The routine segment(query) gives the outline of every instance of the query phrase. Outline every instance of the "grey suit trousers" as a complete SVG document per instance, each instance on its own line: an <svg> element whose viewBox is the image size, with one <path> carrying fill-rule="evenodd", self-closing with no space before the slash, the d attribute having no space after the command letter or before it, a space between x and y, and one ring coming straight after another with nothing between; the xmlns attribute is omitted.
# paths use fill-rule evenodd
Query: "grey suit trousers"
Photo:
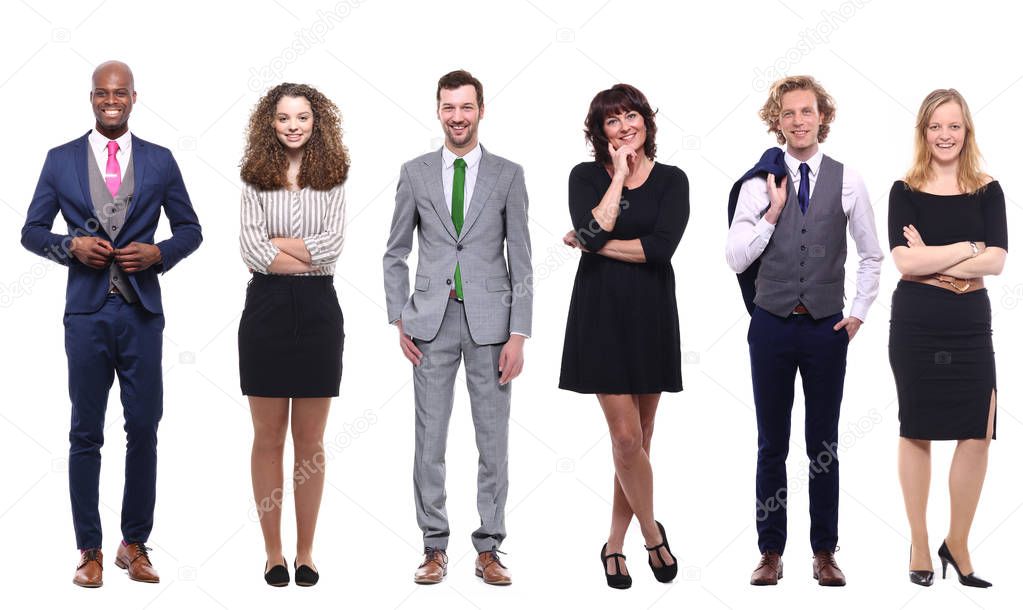
<svg viewBox="0 0 1023 610"><path fill-rule="evenodd" d="M474 343L470 334L463 303L450 298L438 333L432 341L414 340L423 355L420 365L413 368L416 420L415 435L414 490L418 522L424 537L424 546L446 550L450 533L445 504L445 456L450 415L453 407L454 385L460 362L463 357L479 456L477 487L477 504L481 525L472 535L473 544L478 553L498 548L506 535L504 516L508 487L508 446L511 384L499 385L498 365L502 344L479 345Z"/></svg>

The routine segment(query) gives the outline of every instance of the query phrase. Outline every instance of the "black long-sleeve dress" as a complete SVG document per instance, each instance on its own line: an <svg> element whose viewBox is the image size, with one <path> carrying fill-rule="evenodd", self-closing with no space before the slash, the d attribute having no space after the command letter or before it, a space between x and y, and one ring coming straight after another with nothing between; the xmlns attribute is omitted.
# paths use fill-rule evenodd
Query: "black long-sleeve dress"
<svg viewBox="0 0 1023 610"><path fill-rule="evenodd" d="M890 326L889 359L896 383L899 406L900 436L917 439L942 440L985 438L992 393L996 388L996 373L992 337L990 300L986 289L961 294L923 283L900 280L893 295ZM964 241L983 241L987 247L1009 248L1004 195L996 180L976 193L957 195L937 195L909 189L903 181L896 181L891 190L889 204L889 242L891 248L907 245L901 227L914 224L927 246L942 246Z"/></svg>
<svg viewBox="0 0 1023 610"><path fill-rule="evenodd" d="M569 178L569 205L573 226L587 252L583 252L577 270L566 328L559 388L582 393L632 394L682 391L680 339L674 272L670 262L687 224L689 215L689 186L686 174L677 167L655 163L646 181L636 189L623 188L619 217L612 232L602 231L591 213L610 186L611 179L604 167L596 162L584 162L573 168ZM610 239L625 240L640 239L646 259L644 263L624 262L596 254Z"/></svg>

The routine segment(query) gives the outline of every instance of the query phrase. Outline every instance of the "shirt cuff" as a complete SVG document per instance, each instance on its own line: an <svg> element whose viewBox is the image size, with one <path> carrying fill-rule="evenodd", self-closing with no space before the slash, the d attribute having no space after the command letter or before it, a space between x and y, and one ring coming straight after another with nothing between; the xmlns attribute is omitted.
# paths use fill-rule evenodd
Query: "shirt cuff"
<svg viewBox="0 0 1023 610"><path fill-rule="evenodd" d="M528 339L530 336L523 333L512 331L509 333L512 335L516 335L521 336Z"/></svg>
<svg viewBox="0 0 1023 610"><path fill-rule="evenodd" d="M754 231L757 235L768 242L776 229L776 225L769 222L765 218L761 218L755 226Z"/></svg>

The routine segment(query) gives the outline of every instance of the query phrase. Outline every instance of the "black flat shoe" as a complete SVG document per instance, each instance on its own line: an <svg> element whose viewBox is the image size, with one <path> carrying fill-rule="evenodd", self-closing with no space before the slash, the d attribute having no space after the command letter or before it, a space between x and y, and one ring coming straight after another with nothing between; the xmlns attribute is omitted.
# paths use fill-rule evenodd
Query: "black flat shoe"
<svg viewBox="0 0 1023 610"><path fill-rule="evenodd" d="M268 585L276 587L280 587L287 586L290 581L290 576L287 567L283 564L278 564L268 570L265 567L264 578Z"/></svg>
<svg viewBox="0 0 1023 610"><path fill-rule="evenodd" d="M608 587L619 589L629 589L632 585L632 580L631 575L622 573L622 566L620 562L626 559L625 555L618 553L606 554L607 544L605 543L602 548L601 553L601 559ZM607 573L607 559L614 558L615 560L616 574Z"/></svg>
<svg viewBox="0 0 1023 610"><path fill-rule="evenodd" d="M661 534L662 540L660 544L649 547L643 546L648 552L657 550L657 555L662 565L660 567L654 566L652 559L648 556L648 563L656 578L660 582L665 583L669 583L676 577L678 569L677 558L672 554L663 525L659 522L655 521ZM670 565L666 565L659 551L662 547L666 550L669 556L674 562Z"/></svg>
<svg viewBox="0 0 1023 610"><path fill-rule="evenodd" d="M960 584L971 587L986 588L991 587L993 584L976 576L974 572L966 575L962 574L956 562L950 552L945 541L943 543L937 552L942 564L942 579L946 578L947 567L950 563L955 570Z"/></svg>
<svg viewBox="0 0 1023 610"><path fill-rule="evenodd" d="M308 587L317 584L319 577L319 573L308 566L304 564L300 566L296 565L295 570L295 585L303 587Z"/></svg>
<svg viewBox="0 0 1023 610"><path fill-rule="evenodd" d="M909 579L911 583L921 586L928 587L932 585L933 583L934 572L929 570L909 570ZM911 543L910 562L912 559L912 545Z"/></svg>

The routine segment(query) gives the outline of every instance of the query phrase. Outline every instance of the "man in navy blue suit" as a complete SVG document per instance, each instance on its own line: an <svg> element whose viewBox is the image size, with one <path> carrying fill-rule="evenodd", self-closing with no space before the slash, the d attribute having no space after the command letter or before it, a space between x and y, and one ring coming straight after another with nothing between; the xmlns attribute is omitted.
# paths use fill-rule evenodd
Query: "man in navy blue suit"
<svg viewBox="0 0 1023 610"><path fill-rule="evenodd" d="M22 230L22 244L29 250L69 267L64 320L69 392L72 404L69 464L70 493L75 534L81 555L73 582L82 587L102 586L102 540L98 492L106 405L115 372L119 378L127 441L124 491L121 514L122 539L114 562L138 582L160 582L145 546L153 525L157 464L157 429L162 413L162 332L165 325L157 274L166 272L201 245L201 229L171 151L138 138L128 131L128 119L136 98L132 72L126 64L112 60L95 68L90 98L96 120L95 128L84 136L49 151ZM155 244L153 238L163 209L169 221L173 237ZM51 232L58 211L67 223L67 235Z"/></svg>

